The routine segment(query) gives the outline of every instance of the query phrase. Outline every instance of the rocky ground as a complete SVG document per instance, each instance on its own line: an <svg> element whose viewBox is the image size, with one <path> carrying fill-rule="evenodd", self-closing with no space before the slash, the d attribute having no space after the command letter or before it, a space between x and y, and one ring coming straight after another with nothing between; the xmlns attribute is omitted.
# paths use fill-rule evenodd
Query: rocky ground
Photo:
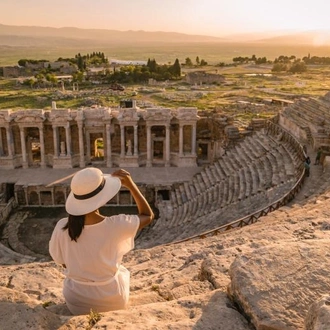
<svg viewBox="0 0 330 330"><path fill-rule="evenodd" d="M61 267L49 261L37 262L13 252L4 247L0 248L0 330L29 329L142 329L200 329L243 330L252 329L265 330L330 329L329 306L330 279L328 275L330 267L330 187L329 172L323 173L321 166L312 166L311 173L299 195L288 205L262 218L255 224L220 235L173 245L161 246L146 250L134 250L126 256L124 264L131 272L131 294L130 305L127 310L103 313L99 315L71 316L65 305L61 291L63 276Z"/></svg>

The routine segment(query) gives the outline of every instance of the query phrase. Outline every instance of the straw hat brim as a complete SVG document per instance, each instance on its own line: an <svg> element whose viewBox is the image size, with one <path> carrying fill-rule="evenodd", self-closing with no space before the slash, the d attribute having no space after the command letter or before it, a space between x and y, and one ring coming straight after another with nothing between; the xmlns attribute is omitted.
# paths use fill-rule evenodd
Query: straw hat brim
<svg viewBox="0 0 330 330"><path fill-rule="evenodd" d="M103 206L117 194L121 186L121 182L119 178L108 174L102 174L105 180L105 184L102 190L96 195L90 198L81 200L80 199L76 199L74 195L71 191L66 201L65 207L67 212L72 215L84 215L88 213L92 212L98 209Z"/></svg>

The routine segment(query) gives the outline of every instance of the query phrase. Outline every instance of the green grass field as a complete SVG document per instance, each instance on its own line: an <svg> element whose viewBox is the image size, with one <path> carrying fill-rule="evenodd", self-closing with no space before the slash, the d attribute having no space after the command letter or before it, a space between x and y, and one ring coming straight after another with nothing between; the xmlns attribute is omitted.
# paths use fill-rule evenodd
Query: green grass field
<svg viewBox="0 0 330 330"><path fill-rule="evenodd" d="M35 89L19 84L13 79L0 79L0 109L50 109L52 101L57 101L57 108L69 108L74 109L85 106L98 105L112 107L118 107L120 100L133 98L139 101L148 102L154 105L172 108L183 107L196 107L203 110L223 109L225 113L232 115L237 121L246 122L252 118L267 118L274 115L279 109L274 107L274 112L263 111L259 113L246 111L240 112L236 106L238 101L244 101L258 104L263 99L277 98L295 100L301 97L317 97L325 95L330 90L330 66L310 66L306 73L297 75L284 73L276 74L271 73L272 65L241 65L234 67L222 67L209 65L202 68L207 72L220 74L225 77L225 84L215 85L190 86L182 81L173 82L166 86L152 86L144 85L144 90L138 85L127 85L124 93L110 92L109 85L81 86L79 92L73 92L71 86L67 86L65 92L61 92L61 87ZM183 76L187 71L202 69L196 68L183 69Z"/></svg>
<svg viewBox="0 0 330 330"><path fill-rule="evenodd" d="M294 55L299 58L309 55L314 56L330 56L330 46L287 45L283 45L256 43L214 43L206 42L202 43L156 43L158 44L144 43L129 45L114 44L110 46L102 45L104 46L71 47L67 46L59 47L28 47L16 46L18 47L0 45L0 66L11 65L16 65L19 59L25 58L30 59L44 59L53 61L61 57L73 57L78 53L86 54L95 51L99 51L104 52L109 59L136 60L145 60L154 58L159 63L173 63L177 57L181 63L185 63L185 58L190 57L193 62L197 56L212 65L215 65L221 62L231 63L233 58L239 56L247 56L251 57L253 54L259 57L267 57L268 60L273 60L281 55L289 56Z"/></svg>

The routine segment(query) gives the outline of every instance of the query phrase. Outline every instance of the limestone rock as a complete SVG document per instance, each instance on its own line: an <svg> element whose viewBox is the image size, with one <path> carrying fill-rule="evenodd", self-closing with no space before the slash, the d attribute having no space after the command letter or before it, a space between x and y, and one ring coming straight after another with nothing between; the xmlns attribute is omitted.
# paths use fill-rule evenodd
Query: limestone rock
<svg viewBox="0 0 330 330"><path fill-rule="evenodd" d="M330 280L328 272L330 268L330 240L307 240L298 242L287 242L280 244L276 244L256 250L251 253L238 256L230 268L231 283L228 290L233 300L237 303L252 322L257 330L293 330L302 329L305 318L310 305L322 295L328 293L330 289Z"/></svg>
<svg viewBox="0 0 330 330"><path fill-rule="evenodd" d="M305 320L305 330L325 330L329 329L330 325L330 296L328 295L324 295L320 300L312 304L309 309L307 316Z"/></svg>
<svg viewBox="0 0 330 330"><path fill-rule="evenodd" d="M112 329L133 330L151 330L155 329L160 330L170 329L185 330L191 329L202 330L227 330L231 329L240 330L246 330L251 329L248 323L230 303L224 292L216 291L210 294L190 297L164 303L157 303L146 305L136 306L127 310L105 313L102 318L93 329L104 329L111 324Z"/></svg>
<svg viewBox="0 0 330 330"><path fill-rule="evenodd" d="M0 328L2 330L15 330L32 329L34 330L57 329L61 324L60 318L54 314L48 311L36 300L30 298L27 294L4 287L0 286L0 321L1 319Z"/></svg>

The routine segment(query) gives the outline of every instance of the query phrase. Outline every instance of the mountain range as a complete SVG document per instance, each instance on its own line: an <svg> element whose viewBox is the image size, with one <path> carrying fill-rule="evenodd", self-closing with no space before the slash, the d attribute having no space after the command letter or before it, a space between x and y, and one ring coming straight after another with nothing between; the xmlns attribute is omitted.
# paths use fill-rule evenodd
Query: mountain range
<svg viewBox="0 0 330 330"><path fill-rule="evenodd" d="M172 32L166 32L158 31L154 32L140 31L124 31L100 29L84 29L72 27L55 28L49 27L27 26L13 26L0 24L0 46L64 46L97 45L110 46L115 44L160 43L222 43L235 42L279 44L314 45L323 45L330 44L330 32L318 30L312 31L280 31L260 33L238 34L227 35L223 37L218 37L202 35L196 35Z"/></svg>

